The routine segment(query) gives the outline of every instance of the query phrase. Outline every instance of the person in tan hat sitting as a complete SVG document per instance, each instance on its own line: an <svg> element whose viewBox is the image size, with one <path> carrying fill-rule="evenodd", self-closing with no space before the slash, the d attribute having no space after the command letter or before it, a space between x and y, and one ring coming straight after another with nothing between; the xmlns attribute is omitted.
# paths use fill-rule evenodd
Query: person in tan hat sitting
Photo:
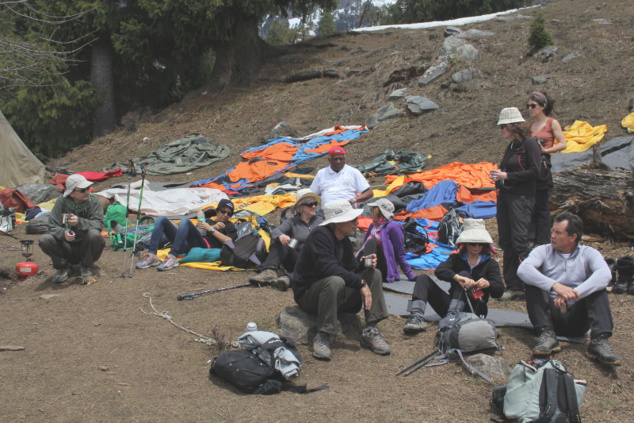
<svg viewBox="0 0 634 423"><path fill-rule="evenodd" d="M404 243L404 234L402 226L393 220L395 207L389 199L381 198L376 201L368 204L372 211L371 217L373 222L369 227L357 256L358 258L363 255L376 254L378 259L377 267L381 272L383 277L387 282L391 282L400 280L399 266L409 281L413 281L416 276L406 258L406 253Z"/></svg>
<svg viewBox="0 0 634 423"><path fill-rule="evenodd" d="M93 183L88 181L83 175L75 174L68 177L65 184L66 188L62 197L58 198L49 216L49 233L42 236L39 241L40 247L45 254L51 257L56 273L53 278L53 282L62 283L68 279L72 264L80 264L82 278L95 277L99 273L95 266L95 262L99 260L105 246L105 241L101 233L104 226L104 220L103 207L95 196L90 193L90 187Z"/></svg>
<svg viewBox="0 0 634 423"><path fill-rule="evenodd" d="M435 275L438 279L449 282L451 286L448 294L430 277L426 275L419 275L416 279L411 306L411 314L403 328L404 332L411 334L425 330L426 326L423 317L427 304L431 305L434 310L439 316L444 317L450 313L458 313L464 311L471 311L480 316L486 316L488 312L487 304L489 297L498 298L504 293L504 287L498 263L491 258L494 251L492 245L493 241L486 229L482 219L465 219L463 230L456 242L459 248L458 254L451 254L447 260L439 265L435 271ZM467 301L471 303L471 307L467 305Z"/></svg>
<svg viewBox="0 0 634 423"><path fill-rule="evenodd" d="M337 333L338 313L357 313L364 307L366 326L361 333L361 345L380 355L390 354L390 348L376 326L378 322L388 317L387 307L385 302L380 271L376 269L376 256L363 257L361 262L354 258L352 242L348 238L356 229L358 216L362 213L362 209L354 209L348 200L336 200L324 205L325 220L310 233L299 255L291 281L295 301L303 311L317 316L317 326L318 332L313 341L313 357L326 361L331 359L330 338ZM370 261L364 269L366 258Z"/></svg>
<svg viewBox="0 0 634 423"><path fill-rule="evenodd" d="M497 211L496 215L498 224L499 244L503 252L503 269L506 291L500 299L505 300L519 300L524 299L524 284L517 274L517 269L521 261L527 257L531 250L529 238L529 232L535 205L536 184L539 177L540 153L540 148L536 139L532 137L523 117L516 107L502 109L498 123L502 136L509 142L498 169L491 171L490 176L498 189Z"/></svg>
<svg viewBox="0 0 634 423"><path fill-rule="evenodd" d="M290 278L286 275L278 278L276 270L282 265L287 273L291 274L294 270L298 255L310 232L323 221L323 217L316 214L317 207L322 203L319 197L308 189L302 189L297 192L296 196L297 200L292 209L293 216L284 221L272 231L271 236L272 240L266 261L261 267L261 272L255 276L249 278L249 282L259 285L271 284L278 289L285 291L290 285Z"/></svg>

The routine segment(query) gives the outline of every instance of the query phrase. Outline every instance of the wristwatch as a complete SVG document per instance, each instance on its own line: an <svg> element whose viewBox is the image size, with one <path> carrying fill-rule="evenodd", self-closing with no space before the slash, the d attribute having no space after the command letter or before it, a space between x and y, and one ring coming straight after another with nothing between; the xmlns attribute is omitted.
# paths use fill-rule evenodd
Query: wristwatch
<svg viewBox="0 0 634 423"><path fill-rule="evenodd" d="M213 233L217 230L213 227L212 227L209 232L212 233Z"/></svg>

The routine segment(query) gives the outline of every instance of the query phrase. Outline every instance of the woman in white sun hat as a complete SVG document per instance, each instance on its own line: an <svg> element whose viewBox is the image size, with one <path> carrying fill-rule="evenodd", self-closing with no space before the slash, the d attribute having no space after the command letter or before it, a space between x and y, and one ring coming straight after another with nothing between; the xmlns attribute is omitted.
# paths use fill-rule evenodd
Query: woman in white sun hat
<svg viewBox="0 0 634 423"><path fill-rule="evenodd" d="M406 259L406 252L404 246L404 233L401 225L393 220L395 207L392 202L385 198L381 198L376 201L367 205L371 208L371 215L373 223L369 227L356 258L370 254L377 254L377 267L381 272L384 280L388 282L392 282L400 280L399 266L409 281L413 281L416 276Z"/></svg>
<svg viewBox="0 0 634 423"><path fill-rule="evenodd" d="M503 269L506 291L500 300L518 300L524 298L524 290L523 283L517 275L517 269L521 261L527 257L531 249L529 238L529 231L535 204L536 184L539 177L540 148L536 139L532 137L518 108L511 107L503 109L500 114L498 123L502 136L509 142L498 169L492 170L490 176L498 189L497 212L497 219L499 239L499 244L504 253L503 260Z"/></svg>
<svg viewBox="0 0 634 423"><path fill-rule="evenodd" d="M491 258L495 251L492 245L493 241L486 229L482 219L465 219L463 231L456 242L459 248L458 254L451 254L447 260L439 265L435 271L435 275L438 279L449 282L451 286L448 294L430 277L426 275L420 275L416 278L411 307L411 315L402 330L406 333L411 334L425 330L426 326L423 316L428 303L439 316L444 317L451 312L471 311L472 307L477 315L486 316L488 312L487 304L489 297L498 298L504 293L504 286L498 263ZM471 304L471 308L466 304L467 296Z"/></svg>

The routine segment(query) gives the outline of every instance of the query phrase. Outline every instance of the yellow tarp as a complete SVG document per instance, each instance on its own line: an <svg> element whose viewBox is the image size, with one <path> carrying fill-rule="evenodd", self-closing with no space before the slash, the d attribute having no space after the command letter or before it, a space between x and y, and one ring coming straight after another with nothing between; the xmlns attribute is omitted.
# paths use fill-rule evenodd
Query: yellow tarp
<svg viewBox="0 0 634 423"><path fill-rule="evenodd" d="M624 128L632 128L634 131L634 113L632 113L628 115L622 120L621 124L623 127Z"/></svg>
<svg viewBox="0 0 634 423"><path fill-rule="evenodd" d="M561 152L566 153L582 152L587 150L597 143L601 141L607 131L607 125L600 125L593 128L588 122L580 121L575 121L572 126L567 126L563 132L567 143L567 148Z"/></svg>

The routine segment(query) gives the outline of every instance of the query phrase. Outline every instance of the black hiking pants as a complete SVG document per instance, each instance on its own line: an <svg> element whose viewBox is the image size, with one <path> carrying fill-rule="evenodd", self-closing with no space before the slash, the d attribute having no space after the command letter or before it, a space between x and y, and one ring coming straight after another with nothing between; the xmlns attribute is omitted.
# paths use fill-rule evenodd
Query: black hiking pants
<svg viewBox="0 0 634 423"><path fill-rule="evenodd" d="M523 281L517 276L517 270L521 261L527 257L530 252L529 229L531 223L535 202L535 196L512 194L500 191L498 196L497 211L497 219L499 238L499 244L503 251L503 274L507 290L517 290L524 291L524 286Z"/></svg>

